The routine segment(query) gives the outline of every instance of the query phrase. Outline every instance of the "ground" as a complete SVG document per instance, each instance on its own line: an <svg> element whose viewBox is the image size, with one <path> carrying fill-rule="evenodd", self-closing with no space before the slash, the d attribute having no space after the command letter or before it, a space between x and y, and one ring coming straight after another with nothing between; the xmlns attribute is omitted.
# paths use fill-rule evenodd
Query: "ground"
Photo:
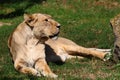
<svg viewBox="0 0 120 80"><path fill-rule="evenodd" d="M7 41L8 37L18 24L23 21L23 14L26 13L31 13L29 14L36 13L43 13L47 14L52 15L54 19L61 23L61 29L60 36L68 38L72 40L78 44L86 47L105 48L113 48L114 38L114 37L111 26L110 25L110 19L120 13L120 1L118 0L66 0L66 2L62 2L62 0L32 0L9 0L5 0L1 2L0 3L0 25L2 22L2 26L0 28L0 80L49 80L53 80L53 79L41 77L41 78L26 75L19 73L14 69L12 61L10 56L8 47L7 46ZM82 60L76 59L71 60L67 60L65 64L59 65L53 63L49 63L50 66L54 73L55 73L59 76L57 80L119 80L120 78L120 66L119 66L112 68L106 64L109 62L103 62L102 60L92 57L90 58L86 58ZM12 25L7 25L4 23L8 23Z"/></svg>

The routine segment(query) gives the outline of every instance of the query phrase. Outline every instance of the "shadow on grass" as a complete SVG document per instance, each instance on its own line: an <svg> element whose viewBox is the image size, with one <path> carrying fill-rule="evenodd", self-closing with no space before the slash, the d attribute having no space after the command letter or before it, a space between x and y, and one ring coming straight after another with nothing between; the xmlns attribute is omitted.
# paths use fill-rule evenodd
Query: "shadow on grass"
<svg viewBox="0 0 120 80"><path fill-rule="evenodd" d="M0 80L26 80L24 79L29 80L27 79L32 80L37 80L41 77L29 76L23 76L19 75L21 76L5 76L0 78Z"/></svg>
<svg viewBox="0 0 120 80"><path fill-rule="evenodd" d="M5 18L12 18L23 15L24 13L27 13L27 12L25 12L26 9L32 7L34 4L41 4L43 2L47 1L47 0L0 0L0 5L3 5L2 7L11 7L15 9L15 11L8 13L7 14L5 13L5 14L0 14L0 17L1 19L5 19ZM18 4L23 4L25 1L27 4L25 4L24 6L20 6ZM15 6L12 6L12 5L15 5ZM6 5L6 4L8 4ZM8 5L9 5L9 6ZM1 6L0 6L1 7ZM4 8L3 9L4 9Z"/></svg>

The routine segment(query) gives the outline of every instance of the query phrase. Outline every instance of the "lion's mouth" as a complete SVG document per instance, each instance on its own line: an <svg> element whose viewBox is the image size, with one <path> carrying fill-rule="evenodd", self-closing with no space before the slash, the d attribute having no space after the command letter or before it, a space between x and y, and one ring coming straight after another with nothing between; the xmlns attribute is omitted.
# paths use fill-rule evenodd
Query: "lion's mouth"
<svg viewBox="0 0 120 80"><path fill-rule="evenodd" d="M51 35L48 37L55 40L58 38L59 32L57 34Z"/></svg>

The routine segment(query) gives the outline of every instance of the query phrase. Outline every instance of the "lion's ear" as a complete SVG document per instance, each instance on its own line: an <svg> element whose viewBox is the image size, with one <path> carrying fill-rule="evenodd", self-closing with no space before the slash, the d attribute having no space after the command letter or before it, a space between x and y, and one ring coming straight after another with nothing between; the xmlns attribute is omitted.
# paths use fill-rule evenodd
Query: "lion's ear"
<svg viewBox="0 0 120 80"><path fill-rule="evenodd" d="M29 23L34 20L33 16L29 14L24 14L24 20L28 23Z"/></svg>
<svg viewBox="0 0 120 80"><path fill-rule="evenodd" d="M24 20L30 19L29 18L30 15L29 14L24 14Z"/></svg>
<svg viewBox="0 0 120 80"><path fill-rule="evenodd" d="M50 18L53 16L46 14L45 14L44 15Z"/></svg>

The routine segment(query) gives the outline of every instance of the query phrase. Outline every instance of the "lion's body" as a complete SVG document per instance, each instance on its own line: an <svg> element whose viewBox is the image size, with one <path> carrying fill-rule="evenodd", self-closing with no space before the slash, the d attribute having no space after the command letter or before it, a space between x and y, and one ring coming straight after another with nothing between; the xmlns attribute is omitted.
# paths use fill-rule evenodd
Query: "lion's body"
<svg viewBox="0 0 120 80"><path fill-rule="evenodd" d="M43 14L34 14L31 16L25 15L25 20L19 25L18 26L11 35L8 40L8 46L10 49L10 50L14 64L15 69L23 73L27 74L31 74L35 76L42 76L40 75L52 77L56 77L58 76L53 73L52 72L46 62L45 57L45 51L44 47L45 49L44 41L48 39L47 38L46 36L50 36L54 34L58 33L57 25L59 25L60 24L52 20L51 23L57 23L55 24L51 24L43 20L48 19L50 18ZM30 19L31 18L35 19L32 22L26 21ZM47 29L47 27L50 28L52 29ZM38 38L39 36L40 40ZM37 31L38 29L39 31ZM54 29L54 33L53 31ZM42 24L39 24L40 23ZM40 32L40 35L39 33Z"/></svg>
<svg viewBox="0 0 120 80"><path fill-rule="evenodd" d="M57 75L56 75L52 72L47 64L46 60L55 62L60 61L65 62L65 60L70 58L74 58L73 54L74 55L80 56L83 55L91 55L99 58L102 59L105 57L106 53L88 49L78 45L72 41L64 38L59 37L57 40L49 38L57 35L59 32L59 23L53 20L50 16L37 13L39 14L25 15L24 18L25 20L19 25L18 26L11 35L8 40L8 46L10 49L11 54L14 62L14 66L17 71L27 74L31 74L35 76L41 76L41 75L49 77L57 77Z"/></svg>

